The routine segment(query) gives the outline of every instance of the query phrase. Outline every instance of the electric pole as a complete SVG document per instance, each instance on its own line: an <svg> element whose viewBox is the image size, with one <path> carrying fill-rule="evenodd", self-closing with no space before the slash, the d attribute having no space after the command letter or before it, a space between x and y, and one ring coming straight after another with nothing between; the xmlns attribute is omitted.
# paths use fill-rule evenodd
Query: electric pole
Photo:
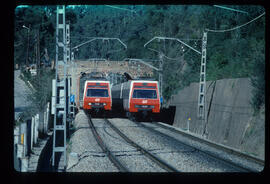
<svg viewBox="0 0 270 184"><path fill-rule="evenodd" d="M67 91L68 86L67 77L67 49L66 25L65 20L65 6L61 5L62 6L57 6L56 25L56 50L55 71L56 69L55 78L54 89L53 94L56 96L53 96L54 100L54 128L53 139L52 162L52 166L55 166L56 153L62 153L64 158L64 167L66 167L66 132L67 110L68 106L67 97L68 96ZM64 77L61 82L58 75L59 67L61 64L64 68Z"/></svg>
<svg viewBox="0 0 270 184"><path fill-rule="evenodd" d="M36 66L37 76L39 76L40 72L40 51L39 36L39 28L36 32Z"/></svg>
<svg viewBox="0 0 270 184"><path fill-rule="evenodd" d="M206 110L205 112L206 106L206 95L205 97L206 91L206 54L207 36L207 32L205 32L203 33L202 46L202 55L201 59L200 76L199 88L198 101L198 109L197 114L198 118L204 119L206 122Z"/></svg>
<svg viewBox="0 0 270 184"><path fill-rule="evenodd" d="M163 97L163 86L162 88L163 82L163 61L164 55L165 54L161 53L159 55L160 62L159 63L159 79L160 93L160 97L164 98Z"/></svg>
<svg viewBox="0 0 270 184"><path fill-rule="evenodd" d="M27 51L26 62L25 63L27 67L28 65L29 51L29 38L30 34L29 36L30 33L31 25L29 25L29 28L24 25L22 27L27 29L27 38L28 36L27 40L28 38L27 45Z"/></svg>
<svg viewBox="0 0 270 184"><path fill-rule="evenodd" d="M159 55L160 62L159 65L159 78L160 92L162 98L163 92L162 88L163 82L163 59L165 55L161 52L151 48L148 48L148 49L158 53ZM201 52L200 52L194 48L190 46L184 42L177 38L163 37L155 37L153 38L144 44L144 48L145 47L150 43L155 40L158 40L160 43L160 40L171 40L179 42L181 44L182 44L191 49L199 54L201 54Z"/></svg>

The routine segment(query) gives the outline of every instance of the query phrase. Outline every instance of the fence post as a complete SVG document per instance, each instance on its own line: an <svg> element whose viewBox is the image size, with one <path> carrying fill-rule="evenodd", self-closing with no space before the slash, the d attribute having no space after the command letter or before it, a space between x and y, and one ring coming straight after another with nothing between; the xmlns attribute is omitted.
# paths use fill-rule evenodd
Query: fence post
<svg viewBox="0 0 270 184"><path fill-rule="evenodd" d="M45 127L46 127L45 130L46 135L48 131L49 118L50 110L50 102L47 103L46 114L46 118Z"/></svg>
<svg viewBox="0 0 270 184"><path fill-rule="evenodd" d="M34 128L35 133L34 136L35 134L34 139L34 144L36 144L37 143L38 133L39 117L39 114L36 114L35 119L35 130Z"/></svg>
<svg viewBox="0 0 270 184"><path fill-rule="evenodd" d="M47 115L47 111L45 108L43 115L43 134L46 134L46 119Z"/></svg>
<svg viewBox="0 0 270 184"><path fill-rule="evenodd" d="M41 110L38 114L38 125L39 123L38 127L38 131L39 133L43 133L44 129L44 112L42 111Z"/></svg>
<svg viewBox="0 0 270 184"><path fill-rule="evenodd" d="M50 102L48 102L47 111L47 133L48 131L49 126L50 114L50 104L51 106Z"/></svg>
<svg viewBox="0 0 270 184"><path fill-rule="evenodd" d="M33 147L34 137L34 129L35 123L35 119L36 118L32 117L31 126L31 151Z"/></svg>

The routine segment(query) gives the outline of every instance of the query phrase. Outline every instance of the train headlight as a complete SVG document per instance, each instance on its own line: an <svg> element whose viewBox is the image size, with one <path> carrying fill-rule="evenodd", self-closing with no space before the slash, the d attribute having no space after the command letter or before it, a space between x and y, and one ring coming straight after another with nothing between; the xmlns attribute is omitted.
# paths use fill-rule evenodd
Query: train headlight
<svg viewBox="0 0 270 184"><path fill-rule="evenodd" d="M93 105L90 103L88 103L88 105Z"/></svg>
<svg viewBox="0 0 270 184"><path fill-rule="evenodd" d="M107 103L103 103L104 107L106 104Z"/></svg>

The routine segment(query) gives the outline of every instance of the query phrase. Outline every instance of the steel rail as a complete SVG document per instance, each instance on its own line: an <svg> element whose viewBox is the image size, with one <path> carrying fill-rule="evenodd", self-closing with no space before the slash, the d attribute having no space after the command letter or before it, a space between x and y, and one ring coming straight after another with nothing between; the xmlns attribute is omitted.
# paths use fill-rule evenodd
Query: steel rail
<svg viewBox="0 0 270 184"><path fill-rule="evenodd" d="M238 164L226 159L222 158L221 157L209 152L201 150L191 145L185 143L178 140L178 142L187 146L192 147L196 149L200 152L205 154L217 160L221 161L226 164L234 167L237 168L242 171L247 172L259 172L255 169L246 167ZM227 148L223 147L223 148L219 145L215 144L200 138L177 130L170 127L168 127L157 122L152 122L159 126L166 129L173 131L177 133L181 133L181 134L194 140L198 142L202 142L207 144L208 145L213 147L214 144L218 150L219 149L225 150ZM153 132L164 135L170 138L172 138L172 137L168 135L158 131L152 128L146 126L142 124L135 121L131 121L133 122L144 128L148 129ZM231 152L232 154L232 151Z"/></svg>
<svg viewBox="0 0 270 184"><path fill-rule="evenodd" d="M156 122L156 126L157 125L163 128L174 131L174 132L179 133L194 140L208 145L209 146L214 147L220 150L222 150L230 154L236 155L237 156L241 158L243 158L249 161L261 165L259 166L263 166L265 165L265 161L261 159L247 154L226 146L219 144L213 142L209 140L203 139L194 135L178 130L171 127L166 126L160 123Z"/></svg>
<svg viewBox="0 0 270 184"><path fill-rule="evenodd" d="M103 151L108 157L113 164L118 168L120 172L129 172L129 170L117 159L116 158L110 151L104 143L103 141L97 132L95 127L94 126L90 116L89 114L88 119L88 123L97 142Z"/></svg>
<svg viewBox="0 0 270 184"><path fill-rule="evenodd" d="M180 172L180 171L171 166L164 161L159 158L158 158L149 152L145 149L140 146L130 139L125 135L115 126L107 119L104 119L107 124L109 124L112 129L117 133L126 141L134 147L139 151L141 152L155 163L159 165L162 168L169 172Z"/></svg>

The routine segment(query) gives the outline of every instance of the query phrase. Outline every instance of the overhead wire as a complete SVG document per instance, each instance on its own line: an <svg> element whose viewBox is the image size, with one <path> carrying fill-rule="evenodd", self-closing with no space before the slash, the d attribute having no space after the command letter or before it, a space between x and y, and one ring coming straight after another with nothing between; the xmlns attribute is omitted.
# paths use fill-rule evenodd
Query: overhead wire
<svg viewBox="0 0 270 184"><path fill-rule="evenodd" d="M118 9L130 11L136 13L136 11L134 10L132 10L124 8L116 7L118 6L105 5L105 6Z"/></svg>
<svg viewBox="0 0 270 184"><path fill-rule="evenodd" d="M224 9L232 11L234 11L242 13L248 14L248 12L240 10L227 7L218 5L212 5L215 7Z"/></svg>
<svg viewBox="0 0 270 184"><path fill-rule="evenodd" d="M265 15L265 12L263 13L257 17L250 21L246 23L239 26L236 26L236 27L224 30L217 30L205 29L206 31L211 32L225 32L234 30L242 27L248 24L249 24L254 21Z"/></svg>

